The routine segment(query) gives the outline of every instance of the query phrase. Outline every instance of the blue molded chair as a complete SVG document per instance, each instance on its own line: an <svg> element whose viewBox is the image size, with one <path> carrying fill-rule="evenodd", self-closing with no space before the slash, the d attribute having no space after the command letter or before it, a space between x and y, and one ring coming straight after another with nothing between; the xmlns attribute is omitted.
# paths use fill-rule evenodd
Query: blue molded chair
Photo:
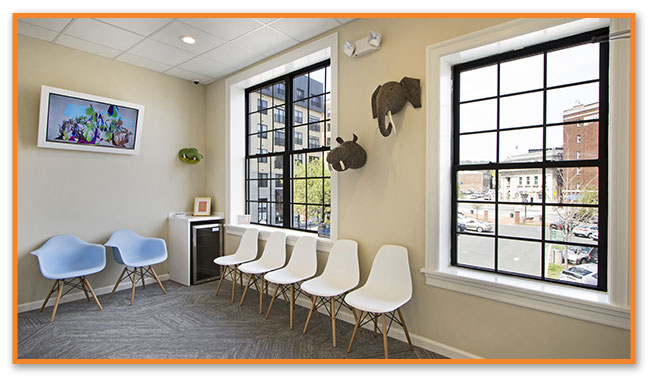
<svg viewBox="0 0 650 378"><path fill-rule="evenodd" d="M104 246L96 244L90 244L73 235L56 235L48 240L43 246L31 253L38 258L39 266L42 274L45 278L55 280L40 310L42 312L53 292L57 289L57 295L50 322L53 322L61 297L74 288L82 289L89 302L88 290L91 293L98 307L103 310L86 276L103 270L106 264L106 252ZM72 286L70 290L62 294L64 285ZM73 282L78 279L78 283Z"/></svg>
<svg viewBox="0 0 650 378"><path fill-rule="evenodd" d="M114 258L119 264L126 265L117 281L109 298L112 297L120 282L127 278L131 280L132 284L131 297L131 304L133 304L137 277L138 267L140 270L140 279L144 290L145 286L145 274L155 279L165 295L166 291L152 266L152 265L164 262L168 256L164 239L143 237L132 231L125 229L115 231L105 245L112 248ZM127 276L123 277L126 272Z"/></svg>

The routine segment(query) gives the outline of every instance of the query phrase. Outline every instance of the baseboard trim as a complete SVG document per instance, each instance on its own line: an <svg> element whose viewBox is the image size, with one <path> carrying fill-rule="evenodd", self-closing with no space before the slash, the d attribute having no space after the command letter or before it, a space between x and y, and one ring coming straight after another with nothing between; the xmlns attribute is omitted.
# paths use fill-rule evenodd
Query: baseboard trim
<svg viewBox="0 0 650 378"><path fill-rule="evenodd" d="M17 312L20 313L41 308L44 298L40 299L41 300L20 304L17 307ZM79 290L80 291L71 292L60 299L60 303L66 303L85 298L83 291ZM113 289L113 285L97 288L92 288L96 295L101 295L110 293ZM131 289L131 283L127 281L123 281L118 286L116 291ZM156 284L156 280L150 277L145 277L145 284ZM158 276L161 281L169 280L169 274L163 274ZM47 307L53 306L55 299L54 295L49 299Z"/></svg>

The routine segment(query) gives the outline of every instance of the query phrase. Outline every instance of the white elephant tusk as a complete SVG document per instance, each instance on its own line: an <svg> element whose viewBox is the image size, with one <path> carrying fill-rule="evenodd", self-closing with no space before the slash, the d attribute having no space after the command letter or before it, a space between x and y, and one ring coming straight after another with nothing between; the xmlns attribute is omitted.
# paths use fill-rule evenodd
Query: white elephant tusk
<svg viewBox="0 0 650 378"><path fill-rule="evenodd" d="M330 173L333 169L331 163L328 163Z"/></svg>
<svg viewBox="0 0 650 378"><path fill-rule="evenodd" d="M343 170L345 170L346 169L343 161L341 160L340 159L339 163L342 169Z"/></svg>
<svg viewBox="0 0 650 378"><path fill-rule="evenodd" d="M392 124L395 135L397 134L397 128L395 123L392 117L392 111L390 111L388 112L389 124Z"/></svg>

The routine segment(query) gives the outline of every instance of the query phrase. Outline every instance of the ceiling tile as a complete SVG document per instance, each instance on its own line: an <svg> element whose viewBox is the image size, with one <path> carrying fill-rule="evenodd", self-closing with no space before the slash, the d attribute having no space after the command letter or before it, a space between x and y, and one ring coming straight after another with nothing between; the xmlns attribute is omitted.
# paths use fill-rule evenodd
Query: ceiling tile
<svg viewBox="0 0 650 378"><path fill-rule="evenodd" d="M254 30L262 26L262 24L250 18L185 18L179 20L186 24L187 24L228 41Z"/></svg>
<svg viewBox="0 0 650 378"><path fill-rule="evenodd" d="M172 20L171 18L98 18L97 20L125 29L144 36L148 36L159 29Z"/></svg>
<svg viewBox="0 0 650 378"><path fill-rule="evenodd" d="M51 42L58 34L57 32L39 27L31 24L19 21L17 23L18 30L18 34L24 35L35 38Z"/></svg>
<svg viewBox="0 0 650 378"><path fill-rule="evenodd" d="M73 18L20 18L17 20L26 22L30 24L42 27L53 31L60 32Z"/></svg>
<svg viewBox="0 0 650 378"><path fill-rule="evenodd" d="M142 57L128 53L124 53L117 57L116 60L141 67L160 72L164 71L172 67L166 64L155 61Z"/></svg>
<svg viewBox="0 0 650 378"><path fill-rule="evenodd" d="M121 50L126 50L144 38L136 34L92 19L82 18L75 19L65 31L64 34L105 46Z"/></svg>
<svg viewBox="0 0 650 378"><path fill-rule="evenodd" d="M271 23L272 22L276 20L278 20L278 18L256 18L254 19L265 24Z"/></svg>
<svg viewBox="0 0 650 378"><path fill-rule="evenodd" d="M164 73L169 75L192 81L196 79L203 83L207 82L211 80L209 77L174 67Z"/></svg>
<svg viewBox="0 0 650 378"><path fill-rule="evenodd" d="M238 46L249 49L259 54L266 56L270 56L288 48L298 43L297 41L277 31L265 26L232 42Z"/></svg>
<svg viewBox="0 0 650 378"><path fill-rule="evenodd" d="M326 31L334 28L340 25L337 21L331 18L283 18L268 26L301 41L309 39Z"/></svg>
<svg viewBox="0 0 650 378"><path fill-rule="evenodd" d="M188 52L165 44L151 39L146 39L130 49L128 52L148 59L174 66L183 62L191 58L194 55Z"/></svg>
<svg viewBox="0 0 650 378"><path fill-rule="evenodd" d="M215 78L223 75L229 71L231 67L226 65L201 56L197 56L197 57L178 66L179 68L213 78Z"/></svg>
<svg viewBox="0 0 650 378"><path fill-rule="evenodd" d="M344 24L352 21L358 19L356 18L336 18L336 19L339 23Z"/></svg>
<svg viewBox="0 0 650 378"><path fill-rule="evenodd" d="M241 68L245 67L265 58L264 56L256 53L248 49L238 46L236 41L218 47L202 55L204 56L218 62L234 67Z"/></svg>
<svg viewBox="0 0 650 378"><path fill-rule="evenodd" d="M178 21L174 21L149 37L150 38L187 51L197 54L200 54L226 42L222 39L194 27ZM179 37L188 35L196 39L196 44L188 44L181 41Z"/></svg>
<svg viewBox="0 0 650 378"><path fill-rule="evenodd" d="M84 40L62 34L56 41L55 43L61 45L86 52L110 58L116 57L121 51L97 44Z"/></svg>

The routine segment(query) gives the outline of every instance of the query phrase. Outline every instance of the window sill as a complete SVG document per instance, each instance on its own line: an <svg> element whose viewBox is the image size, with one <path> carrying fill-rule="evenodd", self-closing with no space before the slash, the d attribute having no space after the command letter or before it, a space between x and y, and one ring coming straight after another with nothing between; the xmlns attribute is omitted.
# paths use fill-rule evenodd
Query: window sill
<svg viewBox="0 0 650 378"><path fill-rule="evenodd" d="M484 272L479 272L460 268L450 267L440 271L424 268L420 271L425 274L427 284L436 287L450 290L524 307L623 329L630 330L630 309L610 304L607 293L595 292L584 289L563 286L550 283L533 281L512 277L507 277Z"/></svg>
<svg viewBox="0 0 650 378"><path fill-rule="evenodd" d="M270 234L275 231L284 231L287 235L287 245L294 246L299 238L302 236L314 236L317 234L294 230L250 224L227 224L225 228L228 235L242 236L245 231L250 228L259 228L259 239L263 240L267 240ZM326 238L317 237L317 251L328 253L335 242Z"/></svg>

